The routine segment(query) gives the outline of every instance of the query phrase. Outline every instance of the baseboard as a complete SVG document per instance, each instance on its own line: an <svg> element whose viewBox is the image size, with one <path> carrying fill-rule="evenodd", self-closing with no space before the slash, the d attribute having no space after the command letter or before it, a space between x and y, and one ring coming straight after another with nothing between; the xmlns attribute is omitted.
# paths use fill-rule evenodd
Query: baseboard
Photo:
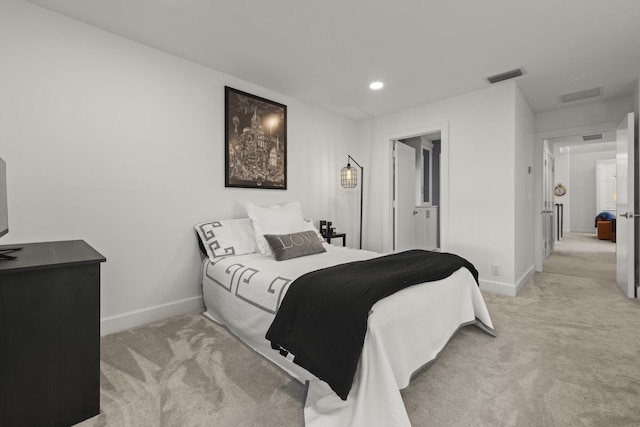
<svg viewBox="0 0 640 427"><path fill-rule="evenodd" d="M101 336L107 335L116 332L179 315L203 309L202 295L146 308L104 318L100 320L101 328Z"/></svg>
<svg viewBox="0 0 640 427"><path fill-rule="evenodd" d="M503 282L499 282L490 280L479 279L480 286L480 290L509 296L517 296L517 290L515 285Z"/></svg>
<svg viewBox="0 0 640 427"><path fill-rule="evenodd" d="M519 279L516 283L516 295L520 293L521 291L533 276L535 273L535 266L533 265L529 267L529 268Z"/></svg>
<svg viewBox="0 0 640 427"><path fill-rule="evenodd" d="M524 287L533 276L535 273L535 267L533 264L518 280L515 285L503 282L480 279L480 290L509 296L517 296Z"/></svg>
<svg viewBox="0 0 640 427"><path fill-rule="evenodd" d="M577 228L579 229L574 229L568 230L570 231L565 230L565 233L569 232L570 233L577 233L596 234L597 232L598 231L594 228L585 229Z"/></svg>

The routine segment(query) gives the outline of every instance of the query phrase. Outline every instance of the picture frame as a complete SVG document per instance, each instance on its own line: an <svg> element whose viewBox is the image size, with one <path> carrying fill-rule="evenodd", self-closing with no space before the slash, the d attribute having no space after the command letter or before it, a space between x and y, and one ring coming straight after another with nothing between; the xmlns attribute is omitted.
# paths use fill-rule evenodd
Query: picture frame
<svg viewBox="0 0 640 427"><path fill-rule="evenodd" d="M225 86L225 187L232 187L287 190L287 106L267 99Z"/></svg>

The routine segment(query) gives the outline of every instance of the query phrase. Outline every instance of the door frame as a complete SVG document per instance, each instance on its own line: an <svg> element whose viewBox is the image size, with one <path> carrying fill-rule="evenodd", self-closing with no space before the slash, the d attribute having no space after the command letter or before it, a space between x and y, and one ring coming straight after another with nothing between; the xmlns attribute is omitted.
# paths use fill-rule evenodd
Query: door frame
<svg viewBox="0 0 640 427"><path fill-rule="evenodd" d="M383 177L386 173L387 179L382 181L383 206L387 206L383 211L382 223L386 225L382 230L383 252L388 253L393 250L393 231L395 225L393 221L393 198L394 172L393 165L394 161L393 154L394 141L415 137L427 134L440 133L441 148L440 159L440 226L439 230L440 242L440 249L445 252L449 246L449 121L438 122L415 129L404 131L398 131L387 135L384 140L387 141L387 150L383 165Z"/></svg>
<svg viewBox="0 0 640 427"><path fill-rule="evenodd" d="M604 123L550 131L540 132L535 133L534 158L534 208L535 220L534 224L535 264L535 271L542 272L545 258L544 253L543 219L541 212L544 210L542 193L543 189L543 175L544 171L543 156L543 150L544 140L551 139L568 137L580 134L588 134L592 133L612 131L616 130L619 124L618 122L608 122Z"/></svg>
<svg viewBox="0 0 640 427"><path fill-rule="evenodd" d="M637 298L637 269L638 261L636 249L638 241L637 190L637 173L635 128L635 112L629 112L617 127L616 136L616 165L617 189L616 212L618 228L616 233L617 237L616 264L616 283L628 298ZM621 133L625 134L623 139L621 144ZM620 150L625 148L626 144L626 152ZM626 165L626 170L620 166Z"/></svg>
<svg viewBox="0 0 640 427"><path fill-rule="evenodd" d="M555 162L553 146L546 140L543 143L543 165L542 186L543 210L541 211L542 221L543 245L543 255L545 260L555 249L555 243L559 233L554 226L556 224L555 209L555 199L553 191L555 179ZM545 207L545 198L548 205Z"/></svg>

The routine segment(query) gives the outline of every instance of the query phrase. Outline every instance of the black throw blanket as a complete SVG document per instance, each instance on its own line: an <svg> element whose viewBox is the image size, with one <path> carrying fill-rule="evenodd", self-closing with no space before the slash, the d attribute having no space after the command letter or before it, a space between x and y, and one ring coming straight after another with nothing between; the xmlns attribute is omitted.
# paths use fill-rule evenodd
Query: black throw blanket
<svg viewBox="0 0 640 427"><path fill-rule="evenodd" d="M351 387L361 353L367 328L368 315L372 306L381 299L412 285L446 278L462 267L467 268L478 282L478 273L474 266L466 260L454 254L432 252L421 250L412 250L363 261L358 261L334 266L305 274L292 283L283 300L275 318L266 335L272 346L294 362L328 383L342 400L346 400Z"/></svg>

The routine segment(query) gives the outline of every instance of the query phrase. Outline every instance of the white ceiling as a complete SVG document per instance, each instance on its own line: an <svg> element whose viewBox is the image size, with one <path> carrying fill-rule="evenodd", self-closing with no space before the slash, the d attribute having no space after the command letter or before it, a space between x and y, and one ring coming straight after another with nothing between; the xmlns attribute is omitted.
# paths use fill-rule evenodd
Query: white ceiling
<svg viewBox="0 0 640 427"><path fill-rule="evenodd" d="M380 115L486 87L485 77L523 66L526 74L516 79L535 113L598 100L628 96L640 72L640 0L269 0L26 0L30 2L266 88L357 120ZM600 97L564 104L558 103L557 96L601 86L605 89ZM386 86L380 91L371 91L367 85L374 80L382 80Z"/></svg>
<svg viewBox="0 0 640 427"><path fill-rule="evenodd" d="M560 150L561 153L567 152L568 153L578 154L607 151L613 151L615 156L616 146L616 130L611 131L597 132L548 139L548 142L552 144L554 148ZM594 135L596 134L602 134L602 139L584 141L582 136L589 135ZM565 151L562 150L568 148L570 149Z"/></svg>

